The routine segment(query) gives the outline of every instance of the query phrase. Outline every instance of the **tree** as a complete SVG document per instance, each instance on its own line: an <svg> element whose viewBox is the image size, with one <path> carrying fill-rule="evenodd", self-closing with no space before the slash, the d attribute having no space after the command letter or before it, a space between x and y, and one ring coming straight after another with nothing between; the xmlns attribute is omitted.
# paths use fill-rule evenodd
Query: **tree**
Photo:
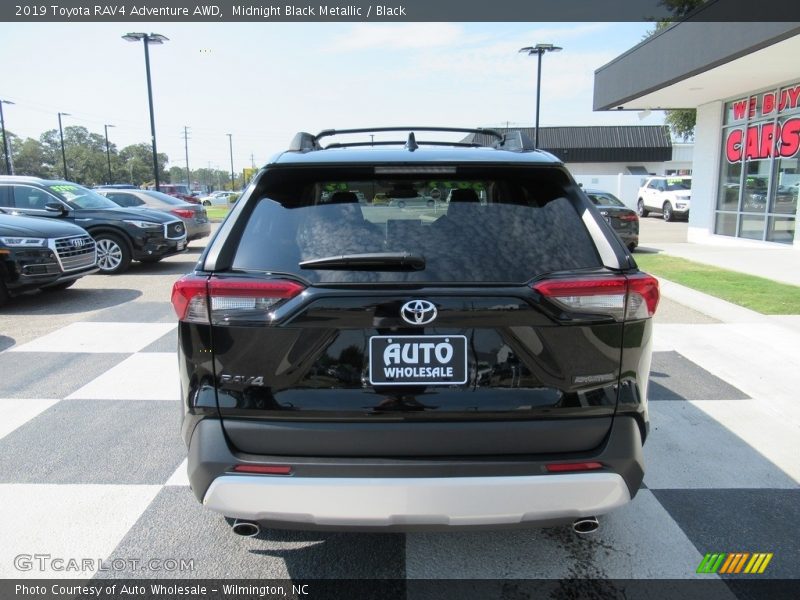
<svg viewBox="0 0 800 600"><path fill-rule="evenodd" d="M42 145L39 141L32 138L28 138L21 140L15 136L14 138L9 138L12 142L12 155L15 175L23 175L40 177L45 178L52 178L56 175L46 158L44 149Z"/></svg>
<svg viewBox="0 0 800 600"><path fill-rule="evenodd" d="M128 182L138 186L154 183L152 157L152 146L146 142L125 147L119 152L120 168L115 176L115 180ZM165 182L169 181L169 177L166 171L166 166L169 157L163 153L158 153L159 180Z"/></svg>

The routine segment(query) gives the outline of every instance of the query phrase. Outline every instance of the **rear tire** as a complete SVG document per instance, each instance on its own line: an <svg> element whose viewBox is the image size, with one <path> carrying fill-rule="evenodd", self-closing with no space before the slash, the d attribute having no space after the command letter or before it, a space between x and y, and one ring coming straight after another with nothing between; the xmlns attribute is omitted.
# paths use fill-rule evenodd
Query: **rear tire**
<svg viewBox="0 0 800 600"><path fill-rule="evenodd" d="M97 263L101 273L109 275L122 273L129 268L132 259L131 252L123 239L117 234L103 232L98 234L94 238L96 242L97 248L98 259Z"/></svg>
<svg viewBox="0 0 800 600"><path fill-rule="evenodd" d="M663 204L662 212L664 221L669 222L674 221L674 216L673 209L671 203L668 201Z"/></svg>
<svg viewBox="0 0 800 600"><path fill-rule="evenodd" d="M643 200L640 198L637 205L637 210L639 217L643 218L648 216L649 212L645 207Z"/></svg>
<svg viewBox="0 0 800 600"><path fill-rule="evenodd" d="M203 201L202 204L204 206L211 206L211 202L206 200L207 201Z"/></svg>

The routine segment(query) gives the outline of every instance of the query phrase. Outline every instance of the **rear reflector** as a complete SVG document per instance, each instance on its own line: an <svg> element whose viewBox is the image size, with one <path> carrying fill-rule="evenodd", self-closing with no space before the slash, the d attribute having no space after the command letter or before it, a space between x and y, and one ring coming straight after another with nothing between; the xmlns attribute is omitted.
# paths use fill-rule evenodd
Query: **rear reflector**
<svg viewBox="0 0 800 600"><path fill-rule="evenodd" d="M286 465L236 465L233 469L234 472L247 473L281 475L289 475L292 471L291 467Z"/></svg>
<svg viewBox="0 0 800 600"><path fill-rule="evenodd" d="M572 312L608 315L619 321L626 319L641 319L653 316L657 307L659 298L658 281L650 275L640 273L629 277L623 275L599 278L561 279L541 281L532 285L534 290Z"/></svg>
<svg viewBox="0 0 800 600"><path fill-rule="evenodd" d="M624 213L618 217L621 221L638 221L638 217L639 216L634 213Z"/></svg>
<svg viewBox="0 0 800 600"><path fill-rule="evenodd" d="M577 463L559 463L547 464L545 467L548 472L570 472L585 471L601 469L605 466L599 462L579 462Z"/></svg>
<svg viewBox="0 0 800 600"><path fill-rule="evenodd" d="M187 275L176 282L173 288L172 301L178 318L183 321L201 323L210 323L222 325L237 321L263 321L269 318L269 314L281 301L295 297L305 289L300 283L284 280L256 280L237 278L201 278L194 275ZM208 304L210 297L210 311Z"/></svg>

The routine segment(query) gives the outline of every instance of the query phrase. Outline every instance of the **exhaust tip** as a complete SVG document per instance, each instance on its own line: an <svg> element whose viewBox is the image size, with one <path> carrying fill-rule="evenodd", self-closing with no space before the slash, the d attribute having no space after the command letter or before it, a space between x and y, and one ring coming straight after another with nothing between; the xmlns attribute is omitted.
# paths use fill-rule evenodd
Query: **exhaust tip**
<svg viewBox="0 0 800 600"><path fill-rule="evenodd" d="M233 533L245 537L252 537L257 536L260 532L260 526L255 522L237 519L232 526Z"/></svg>
<svg viewBox="0 0 800 600"><path fill-rule="evenodd" d="M592 516L575 520L572 526L575 533L582 535L593 533L599 528L599 522L597 518Z"/></svg>

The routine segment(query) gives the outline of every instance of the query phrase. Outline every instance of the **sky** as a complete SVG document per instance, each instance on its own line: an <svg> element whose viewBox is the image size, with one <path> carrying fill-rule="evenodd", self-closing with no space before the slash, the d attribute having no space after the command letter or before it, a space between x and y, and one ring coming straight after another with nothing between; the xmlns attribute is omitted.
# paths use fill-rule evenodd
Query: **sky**
<svg viewBox="0 0 800 600"><path fill-rule="evenodd" d="M274 154L285 149L296 132L383 125L490 126L532 126L535 118L536 58L517 52L521 47L550 42L563 47L563 51L543 56L540 125L655 125L663 123L663 113L657 111L642 119L636 112L592 112L593 71L640 42L651 23L266 23L0 23L0 56L4 56L4 71L0 83L0 98L16 104L4 106L6 128L21 137L35 137L58 126L57 112L68 113L63 126L80 125L102 135L104 124L113 124L108 138L119 147L150 140L143 44L126 42L120 37L131 30L159 33L170 38L164 45L150 45L150 56L158 150L169 155L169 166L185 166L183 128L189 126L189 162L192 169L209 166L230 169L228 133L232 133L234 169L263 164Z"/></svg>

